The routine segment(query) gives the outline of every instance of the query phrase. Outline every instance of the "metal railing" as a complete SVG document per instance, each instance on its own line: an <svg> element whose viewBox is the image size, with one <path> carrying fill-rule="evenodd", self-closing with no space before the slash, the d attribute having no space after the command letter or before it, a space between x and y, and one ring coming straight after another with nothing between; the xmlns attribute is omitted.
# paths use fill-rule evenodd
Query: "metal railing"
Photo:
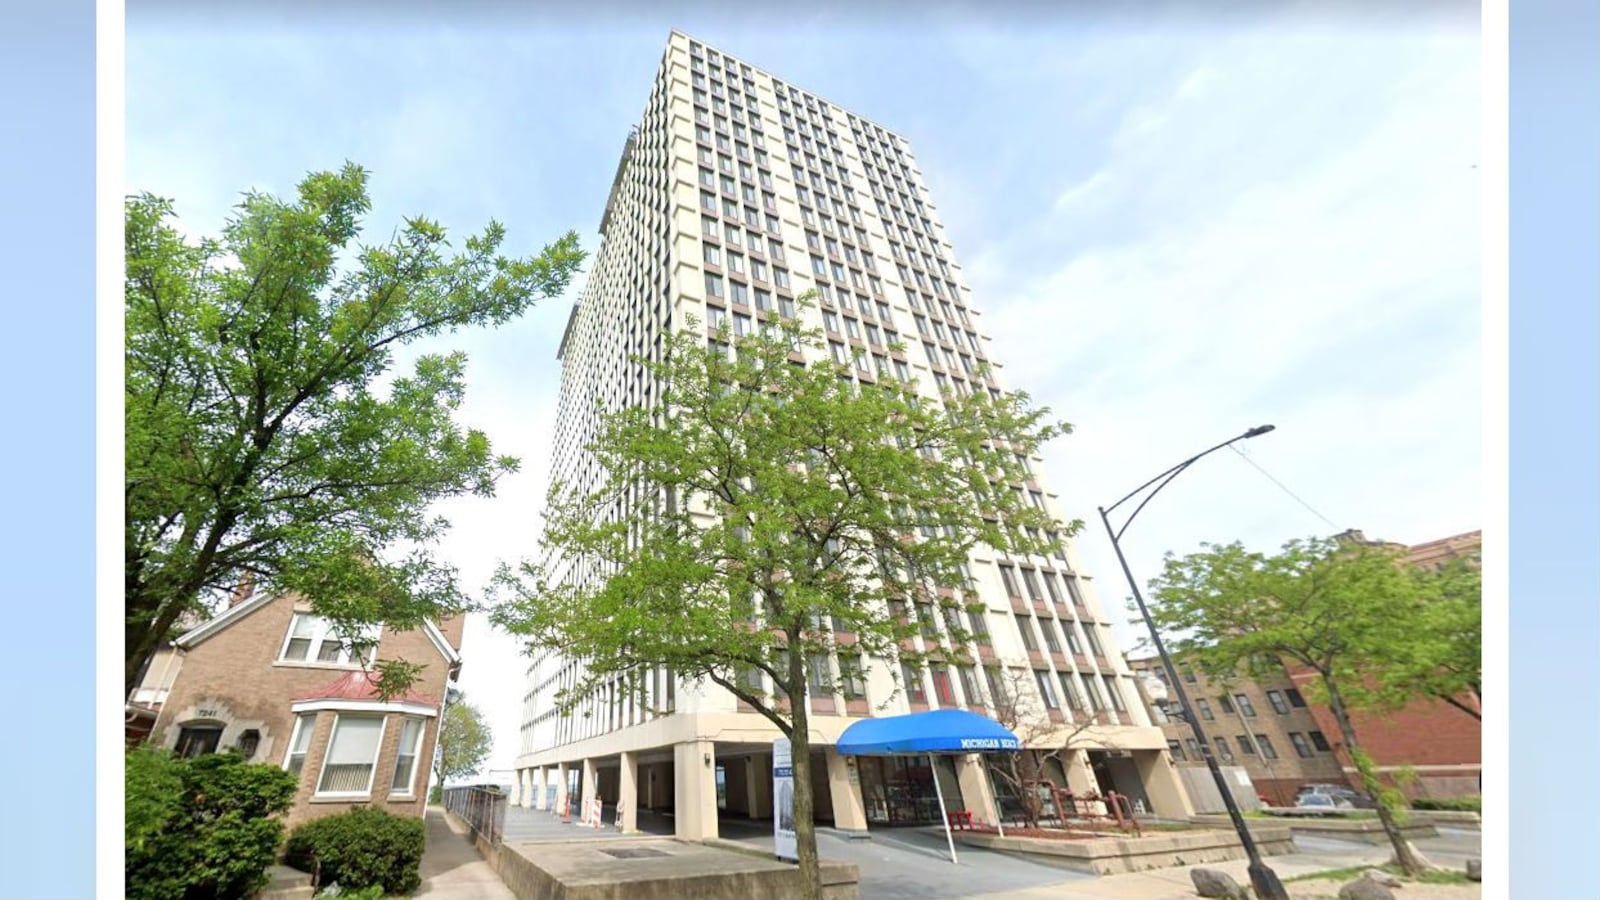
<svg viewBox="0 0 1600 900"><path fill-rule="evenodd" d="M500 789L491 787L472 786L448 788L443 791L443 804L446 810L462 819L476 835L488 841L491 846L499 846L503 836L508 797Z"/></svg>

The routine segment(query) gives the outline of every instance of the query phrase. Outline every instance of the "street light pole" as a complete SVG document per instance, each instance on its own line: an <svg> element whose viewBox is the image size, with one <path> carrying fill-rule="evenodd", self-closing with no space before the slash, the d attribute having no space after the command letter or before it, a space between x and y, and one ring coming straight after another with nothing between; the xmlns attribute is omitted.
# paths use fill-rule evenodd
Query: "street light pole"
<svg viewBox="0 0 1600 900"><path fill-rule="evenodd" d="M1229 788L1198 718L1194 713L1172 659L1167 651L1120 545L1120 537L1145 505L1176 476L1202 457L1241 440L1252 438L1274 430L1273 425L1261 425L1195 455L1154 477L1110 506L1098 510L1124 574L1168 678L1168 683L1176 694L1184 718L1194 733L1202 754L1249 861L1247 871L1258 900L1289 900L1287 892L1277 875L1263 860ZM1120 529L1113 529L1109 513L1152 485L1156 485L1127 518Z"/></svg>

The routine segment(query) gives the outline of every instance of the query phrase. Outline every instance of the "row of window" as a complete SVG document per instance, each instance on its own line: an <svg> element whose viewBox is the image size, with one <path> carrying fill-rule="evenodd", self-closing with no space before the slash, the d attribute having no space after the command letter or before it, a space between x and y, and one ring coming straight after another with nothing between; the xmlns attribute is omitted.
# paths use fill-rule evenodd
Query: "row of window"
<svg viewBox="0 0 1600 900"><path fill-rule="evenodd" d="M1055 622L1071 653L1080 656L1086 655L1101 658L1105 656L1093 623L1083 622L1083 633L1089 653L1085 654L1085 645L1078 640L1077 630L1068 620L1060 619L1038 618L1037 623L1047 648L1052 653L1061 653L1062 646L1056 637L1056 628L1049 623ZM1014 614L1024 648L1031 652L1038 652L1040 648L1033 627L1034 617L1022 614Z"/></svg>
<svg viewBox="0 0 1600 900"><path fill-rule="evenodd" d="M1326 753L1331 752L1331 747L1322 732L1313 730L1306 733L1288 732L1288 736L1298 757L1310 758L1319 752ZM1252 756L1259 755L1265 759L1271 760L1280 758L1268 734L1255 734L1253 740L1249 734L1239 734L1235 737L1241 754ZM1202 760L1203 756L1196 738L1190 738L1181 744L1178 740L1168 740L1169 751L1177 760L1185 760L1191 757L1196 760ZM1218 758L1231 759L1235 755L1226 736L1213 736L1209 739Z"/></svg>
<svg viewBox="0 0 1600 900"><path fill-rule="evenodd" d="M1065 573L1057 573L1047 569L1039 570L1023 566L1020 570L1030 598L1043 601L1047 592L1052 602L1063 603L1061 591L1057 588L1056 578L1060 578L1074 605L1083 608L1085 603L1075 576ZM1004 585L1009 596L1021 599L1024 595L1018 584L1016 567L1001 563L998 567ZM1044 509L1043 494L1038 491L1028 491L1030 502L1040 510ZM1041 583L1046 591L1041 592Z"/></svg>

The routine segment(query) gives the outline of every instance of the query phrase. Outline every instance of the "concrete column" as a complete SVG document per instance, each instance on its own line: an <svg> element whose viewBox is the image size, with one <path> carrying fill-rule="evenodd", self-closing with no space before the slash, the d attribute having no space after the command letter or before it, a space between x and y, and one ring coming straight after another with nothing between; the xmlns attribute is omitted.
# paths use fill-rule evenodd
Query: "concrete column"
<svg viewBox="0 0 1600 900"><path fill-rule="evenodd" d="M546 810L548 806L546 783L546 770L543 766L534 768L529 771L530 789L532 796L533 808L539 810Z"/></svg>
<svg viewBox="0 0 1600 900"><path fill-rule="evenodd" d="M637 831L637 811L639 803L639 793L637 787L637 758L634 752L622 752L620 756L620 769L618 802L620 811L620 830L624 833L632 833Z"/></svg>
<svg viewBox="0 0 1600 900"><path fill-rule="evenodd" d="M1159 817L1186 819L1194 815L1193 805L1184 787L1176 767L1167 751L1153 751L1133 751L1133 758L1141 782L1152 807L1151 812Z"/></svg>
<svg viewBox="0 0 1600 900"><path fill-rule="evenodd" d="M1086 751L1070 751L1069 761L1064 766L1069 788L1075 795L1100 794L1100 789ZM1104 815L1107 811L1104 802L1093 803L1082 806L1087 812Z"/></svg>
<svg viewBox="0 0 1600 900"><path fill-rule="evenodd" d="M955 762L962 795L968 810L974 814L974 821L994 826L999 820L999 810L983 756L974 754L960 757Z"/></svg>
<svg viewBox="0 0 1600 900"><path fill-rule="evenodd" d="M686 840L702 840L719 836L715 786L714 762L714 742L705 740L678 743L674 748L674 799L675 837Z"/></svg>
<svg viewBox="0 0 1600 900"><path fill-rule="evenodd" d="M523 774L521 770L515 770L509 798L509 805L520 805L523 794Z"/></svg>
<svg viewBox="0 0 1600 900"><path fill-rule="evenodd" d="M845 832L866 832L867 824L858 773L853 761L836 753L833 747L826 747L823 752L835 827Z"/></svg>
<svg viewBox="0 0 1600 900"><path fill-rule="evenodd" d="M558 764L556 768L557 774L557 792L555 812L559 815L565 815L570 807L570 799L567 795L569 782L567 765L563 762Z"/></svg>
<svg viewBox="0 0 1600 900"><path fill-rule="evenodd" d="M749 818L754 819L761 818L760 813L763 807L761 800L762 796L770 796L770 784L762 777L762 768L756 755L744 758L742 767Z"/></svg>
<svg viewBox="0 0 1600 900"><path fill-rule="evenodd" d="M592 758L585 758L582 762L582 779L580 787L581 795L580 816L587 816L592 802L599 797L597 772L595 762Z"/></svg>

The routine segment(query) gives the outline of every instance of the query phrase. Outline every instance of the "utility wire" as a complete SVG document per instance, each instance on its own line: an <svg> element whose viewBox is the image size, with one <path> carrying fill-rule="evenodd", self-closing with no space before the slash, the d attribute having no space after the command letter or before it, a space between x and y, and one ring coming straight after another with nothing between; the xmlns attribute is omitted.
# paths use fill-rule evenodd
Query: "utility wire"
<svg viewBox="0 0 1600 900"><path fill-rule="evenodd" d="M1333 529L1337 530L1338 526L1291 490L1252 459L1247 453L1237 446L1229 444L1229 449L1233 450L1238 456L1259 472L1289 496Z"/></svg>

